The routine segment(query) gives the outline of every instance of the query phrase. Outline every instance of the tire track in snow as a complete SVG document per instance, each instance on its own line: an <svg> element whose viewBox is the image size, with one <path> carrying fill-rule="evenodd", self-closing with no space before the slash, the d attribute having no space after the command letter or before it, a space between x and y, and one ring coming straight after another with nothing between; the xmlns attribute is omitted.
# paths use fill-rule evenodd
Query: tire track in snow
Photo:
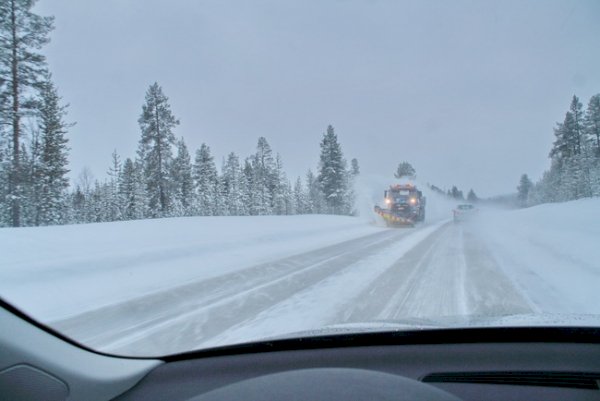
<svg viewBox="0 0 600 401"><path fill-rule="evenodd" d="M533 312L533 308L529 302L504 274L480 239L473 233L469 224L448 224L409 252L356 299L370 299L374 301L353 306L343 317L345 322L350 323L379 320L400 320L411 321L469 315L492 316Z"/></svg>
<svg viewBox="0 0 600 401"><path fill-rule="evenodd" d="M356 302L345 310L340 317L341 322L360 322L398 318L397 313L398 305L403 305L412 294L420 277L419 275L421 271L431 259L431 255L436 249L444 232L448 229L447 223L430 236L427 241L420 243L395 262L390 268L358 296ZM370 300L362 303L361 300Z"/></svg>
<svg viewBox="0 0 600 401"><path fill-rule="evenodd" d="M376 253L371 253L349 265L334 275L330 275L313 285L302 290L262 311L255 316L239 323L223 333L212 338L201 342L198 346L208 347L275 336L292 332L316 329L329 325L339 323L339 311L354 303L358 294L373 281L376 280L411 249L426 239L440 228L441 224L437 224L430 226L424 227L398 240Z"/></svg>

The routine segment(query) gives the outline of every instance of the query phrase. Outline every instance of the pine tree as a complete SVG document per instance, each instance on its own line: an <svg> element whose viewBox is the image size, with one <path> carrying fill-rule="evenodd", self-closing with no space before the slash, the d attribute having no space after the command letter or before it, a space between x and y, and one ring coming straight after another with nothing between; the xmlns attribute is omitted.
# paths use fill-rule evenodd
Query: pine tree
<svg viewBox="0 0 600 401"><path fill-rule="evenodd" d="M396 171L394 174L395 178L400 179L401 179L405 177L411 179L417 178L416 177L416 172L412 165L410 163L406 162L401 162L398 166Z"/></svg>
<svg viewBox="0 0 600 401"><path fill-rule="evenodd" d="M86 222L85 217L85 213L86 201L85 196L80 186L78 184L70 196L71 214L70 222L79 224Z"/></svg>
<svg viewBox="0 0 600 401"><path fill-rule="evenodd" d="M60 98L50 76L48 74L42 87L39 105L39 120L41 147L40 152L41 175L35 179L41 184L41 191L39 205L39 224L59 224L65 215L65 201L66 191L69 185L68 175L68 139L66 138L67 130L70 125L63 120L66 115L66 106L60 104Z"/></svg>
<svg viewBox="0 0 600 401"><path fill-rule="evenodd" d="M285 182L283 189L283 196L285 207L283 214L287 215L291 215L296 214L296 208L294 196L292 187L290 182L286 177Z"/></svg>
<svg viewBox="0 0 600 401"><path fill-rule="evenodd" d="M140 164L133 161L128 157L123 164L119 182L119 191L123 204L122 208L123 218L126 220L140 219L144 217L145 213L145 189L143 183L143 173Z"/></svg>
<svg viewBox="0 0 600 401"><path fill-rule="evenodd" d="M107 173L108 177L108 199L106 199L107 210L106 211L108 221L116 221L122 219L122 203L121 194L119 188L122 166L120 157L115 149L111 155L111 163Z"/></svg>
<svg viewBox="0 0 600 401"><path fill-rule="evenodd" d="M218 175L214 160L211 154L209 146L203 143L200 148L196 153L193 169L193 173L196 189L196 201L195 210L197 214L204 215L214 215L216 207L215 200L217 196L216 192L218 187Z"/></svg>
<svg viewBox="0 0 600 401"><path fill-rule="evenodd" d="M77 223L86 223L94 221L93 217L92 200L93 189L95 180L93 174L89 168L90 167L84 167L78 176L76 183L76 191L74 195L73 204L76 209L74 213Z"/></svg>
<svg viewBox="0 0 600 401"><path fill-rule="evenodd" d="M582 153L582 149L583 145L582 143L583 137L583 125L584 121L582 108L582 104L579 100L577 96L574 95L570 107L570 113L573 119L571 128L575 152L578 155Z"/></svg>
<svg viewBox="0 0 600 401"><path fill-rule="evenodd" d="M452 198L459 200L464 200L464 196L462 191L460 190L455 186L454 185L449 193Z"/></svg>
<svg viewBox="0 0 600 401"><path fill-rule="evenodd" d="M143 160L143 165L151 217L167 216L172 202L169 183L169 171L172 158L172 147L175 143L174 127L180 123L173 115L167 99L158 83L153 83L146 92L145 103L142 107L142 113L138 121L142 134L139 153Z"/></svg>
<svg viewBox="0 0 600 401"><path fill-rule="evenodd" d="M345 199L348 188L346 164L342 151L333 127L329 125L325 134L321 142L321 150L319 166L319 171L317 179L324 195L328 213L339 214L346 214L350 212L347 209L347 199Z"/></svg>
<svg viewBox="0 0 600 401"><path fill-rule="evenodd" d="M470 189L467 196L467 200L472 203L474 203L478 201L479 199L475 193L473 189Z"/></svg>
<svg viewBox="0 0 600 401"><path fill-rule="evenodd" d="M584 122L586 134L587 138L593 143L594 155L598 158L600 158L600 93L591 97L589 101L585 116Z"/></svg>
<svg viewBox="0 0 600 401"><path fill-rule="evenodd" d="M302 184L302 180L298 176L293 189L294 202L295 210L295 214L302 214L309 213L307 202L308 203L307 195Z"/></svg>
<svg viewBox="0 0 600 401"><path fill-rule="evenodd" d="M528 205L529 193L533 186L532 182L527 175L528 174L523 174L520 179L519 184L517 188L518 193L517 198L521 207L525 207Z"/></svg>
<svg viewBox="0 0 600 401"><path fill-rule="evenodd" d="M354 208L355 203L356 199L356 194L355 187L358 177L360 174L360 170L357 158L353 158L351 161L351 167L347 174L347 193L345 197L345 205L344 207L349 214L353 215L357 215L358 213Z"/></svg>
<svg viewBox="0 0 600 401"><path fill-rule="evenodd" d="M225 193L224 183L222 177L217 174L217 179L215 183L215 187L213 193L213 215L217 216L221 216L228 215L226 203L224 195Z"/></svg>
<svg viewBox="0 0 600 401"><path fill-rule="evenodd" d="M317 179L310 168L306 175L306 185L308 196L307 204L306 209L306 213L315 214L320 214L325 212L325 202L324 195Z"/></svg>
<svg viewBox="0 0 600 401"><path fill-rule="evenodd" d="M272 194L273 204L273 213L277 215L282 215L289 214L289 199L290 195L288 192L288 181L284 171L283 170L283 164L280 155L277 153L275 164L275 169L273 175L273 189Z"/></svg>
<svg viewBox="0 0 600 401"><path fill-rule="evenodd" d="M273 213L273 209L274 201L273 197L278 184L278 180L275 161L274 161L271 148L267 141L264 137L260 137L258 140L256 153L251 157L251 166L252 176L250 184L252 195L251 214L258 215L268 215Z"/></svg>
<svg viewBox="0 0 600 401"><path fill-rule="evenodd" d="M171 180L173 197L175 206L174 215L179 216L186 216L191 214L194 195L194 182L192 176L192 167L191 158L188 150L183 138L180 138L177 143L177 154L171 166Z"/></svg>
<svg viewBox="0 0 600 401"><path fill-rule="evenodd" d="M564 121L556 125L555 132L556 139L549 156L556 159L561 163L581 153L582 147L583 120L582 111L582 106L577 97L573 96L569 111L565 115Z"/></svg>
<svg viewBox="0 0 600 401"><path fill-rule="evenodd" d="M46 69L45 57L37 51L49 41L49 34L53 27L53 18L40 16L31 12L36 0L5 0L0 3L0 113L1 125L6 125L10 128L11 163L8 175L8 192L7 197L10 203L11 215L11 225L16 227L21 226L21 207L23 196L23 178L20 174L22 170L21 162L22 138L22 118L26 115L34 112L36 104L32 99L32 90L36 91L41 87Z"/></svg>
<svg viewBox="0 0 600 401"><path fill-rule="evenodd" d="M254 185L254 173L253 171L251 157L247 157L244 161L244 164L242 169L243 187L242 186L243 201L246 206L246 215L257 215L255 206L256 202L256 195L253 191Z"/></svg>
<svg viewBox="0 0 600 401"><path fill-rule="evenodd" d="M246 214L244 204L244 195L243 191L245 183L243 181L243 173L241 169L238 156L233 152L228 155L226 162L224 163L222 180L223 184L223 196L228 215L238 216Z"/></svg>

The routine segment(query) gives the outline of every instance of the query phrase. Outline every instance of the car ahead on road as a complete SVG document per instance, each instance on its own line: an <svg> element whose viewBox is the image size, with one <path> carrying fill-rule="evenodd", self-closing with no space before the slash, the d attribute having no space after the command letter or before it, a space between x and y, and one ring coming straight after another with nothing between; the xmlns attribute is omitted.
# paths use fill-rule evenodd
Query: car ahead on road
<svg viewBox="0 0 600 401"><path fill-rule="evenodd" d="M64 401L71 400L94 401L160 401L299 400L437 400L442 401L461 400L600 400L600 329L596 327L480 327L438 328L424 324L406 325L387 323L304 333L298 333L287 337L150 358L135 358L104 354L87 348L41 324L0 299L0 401Z"/></svg>
<svg viewBox="0 0 600 401"><path fill-rule="evenodd" d="M477 210L473 204L459 204L453 211L453 221L458 222L465 221L473 217Z"/></svg>

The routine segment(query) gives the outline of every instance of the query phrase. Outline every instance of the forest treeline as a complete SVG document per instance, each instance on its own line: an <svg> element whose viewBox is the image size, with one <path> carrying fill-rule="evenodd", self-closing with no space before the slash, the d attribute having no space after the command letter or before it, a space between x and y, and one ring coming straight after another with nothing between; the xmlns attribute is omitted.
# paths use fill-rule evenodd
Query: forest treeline
<svg viewBox="0 0 600 401"><path fill-rule="evenodd" d="M524 207L545 203L570 201L583 198L600 196L600 94L596 94L590 98L585 109L579 98L574 95L562 122L557 122L554 132L554 140L549 154L550 162L550 168L544 172L541 178L535 184L526 173L521 176L517 189L517 202L519 206Z"/></svg>
<svg viewBox="0 0 600 401"><path fill-rule="evenodd" d="M292 184L285 174L281 157L275 154L264 137L258 138L255 152L243 159L230 152L218 170L209 146L205 144L191 154L182 136L176 140L175 129L179 122L172 112L167 97L157 82L149 86L138 120L141 135L136 156L123 159L113 152L107 180L96 180L87 168L77 178L74 185L70 184L68 162L69 157L67 108L59 95L41 50L49 41L49 34L54 28L54 17L43 17L32 12L34 0L14 0L0 3L0 226L29 226L97 222L164 217L204 215L251 215L317 213L353 214L352 183L359 171L358 161L353 159L348 167L334 128L330 125L322 137L319 164L315 171L309 170L304 178L298 177Z"/></svg>

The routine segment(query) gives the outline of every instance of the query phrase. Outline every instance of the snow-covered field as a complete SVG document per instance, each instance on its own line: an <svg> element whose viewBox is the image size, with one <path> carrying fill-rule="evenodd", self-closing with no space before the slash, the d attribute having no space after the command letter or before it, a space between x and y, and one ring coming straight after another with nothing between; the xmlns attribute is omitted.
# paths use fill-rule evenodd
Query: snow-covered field
<svg viewBox="0 0 600 401"><path fill-rule="evenodd" d="M428 222L415 228L387 229L365 210L372 200L365 190L358 200L365 207L362 218L327 216L200 217L38 228L0 229L0 295L36 317L84 343L103 351L139 355L163 354L257 339L334 325L357 325L375 321L441 321L445 318L493 316L520 316L526 325L531 314L600 314L600 198L515 210L481 209L472 220L457 224L450 222L452 204L428 193ZM503 320L510 325L519 320Z"/></svg>

